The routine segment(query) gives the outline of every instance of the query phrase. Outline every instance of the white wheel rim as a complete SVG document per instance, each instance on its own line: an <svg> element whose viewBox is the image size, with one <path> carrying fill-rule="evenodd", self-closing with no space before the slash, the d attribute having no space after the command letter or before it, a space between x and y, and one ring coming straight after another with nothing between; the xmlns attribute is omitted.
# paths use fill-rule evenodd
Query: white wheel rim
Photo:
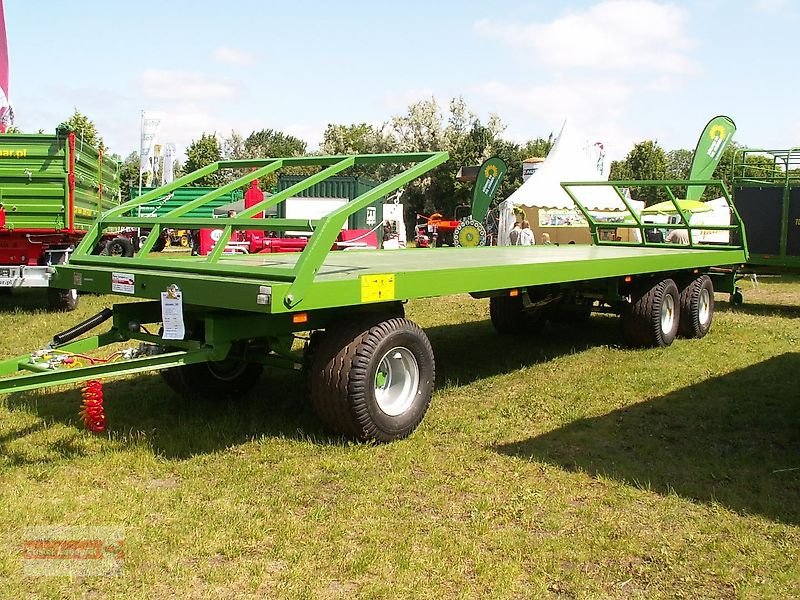
<svg viewBox="0 0 800 600"><path fill-rule="evenodd" d="M420 379L418 363L413 353L405 347L396 347L386 352L379 362L375 377L374 388L376 401L381 411L390 416L399 416L408 410L412 404L417 394Z"/></svg>
<svg viewBox="0 0 800 600"><path fill-rule="evenodd" d="M710 304L711 306L710 294L707 289L702 289L698 301L698 319L701 325L707 324L710 318L711 310Z"/></svg>
<svg viewBox="0 0 800 600"><path fill-rule="evenodd" d="M668 294L663 297L661 312L661 323L662 333L667 334L672 331L675 320L675 302L672 294Z"/></svg>

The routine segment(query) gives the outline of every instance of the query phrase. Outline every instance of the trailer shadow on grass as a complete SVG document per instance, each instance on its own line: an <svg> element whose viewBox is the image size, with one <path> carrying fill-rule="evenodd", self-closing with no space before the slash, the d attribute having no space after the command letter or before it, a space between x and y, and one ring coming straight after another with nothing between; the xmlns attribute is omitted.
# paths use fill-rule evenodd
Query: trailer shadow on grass
<svg viewBox="0 0 800 600"><path fill-rule="evenodd" d="M515 371L522 367L549 361L561 356L579 353L598 346L622 346L623 342L618 318L604 316L595 316L589 319L576 322L548 323L542 331L535 334L499 335L488 320L463 324L432 327L425 330L431 341L436 360L437 378L437 388L466 385L477 380L492 376Z"/></svg>
<svg viewBox="0 0 800 600"><path fill-rule="evenodd" d="M324 444L341 443L341 438L326 435L316 420L305 397L302 377L297 373L280 371L265 377L245 396L238 398L221 398L215 402L185 398L172 391L156 373L141 374L132 378L106 381L103 386L107 430L100 435L123 447L146 445L155 453L168 459L183 459L199 454L210 453L241 444L264 436L314 440ZM46 428L48 423L59 423L69 426L75 436L83 435L84 426L79 414L81 403L80 385L72 389L53 393L23 392L9 395L4 402L10 409L33 412L43 421L40 425L12 430L0 437L0 452L13 464L42 461L40 455L27 462L24 452L15 452L7 445ZM71 451L58 436L55 441L37 438L37 445L48 444L52 447L43 454L57 459L81 456L80 450Z"/></svg>
<svg viewBox="0 0 800 600"><path fill-rule="evenodd" d="M741 313L756 316L778 317L788 319L800 319L800 306L795 305L777 304L753 303L746 302L742 305L734 307L727 303L717 303L718 308L724 308L732 312Z"/></svg>
<svg viewBox="0 0 800 600"><path fill-rule="evenodd" d="M740 513L760 515L781 522L800 525L800 353L787 353L743 369L598 417L579 420L545 434L522 441L498 446L495 450L507 455L544 462L572 471L614 479L665 495L672 493L695 501L720 504Z"/></svg>
<svg viewBox="0 0 800 600"><path fill-rule="evenodd" d="M184 459L194 455L213 452L263 437L275 437L310 441L323 445L347 443L342 437L326 434L314 414L307 395L303 373L275 370L267 373L244 398L221 399L217 402L195 401L178 396L154 373L104 382L105 409L108 421L107 437L123 446L146 444L157 454L169 459ZM616 319L599 317L580 325L561 324L550 326L538 336L499 336L487 320L427 328L437 359L437 387L465 385L481 378L517 370L522 366L550 360L560 355L575 353L599 344L620 342ZM43 422L35 426L11 430L0 437L0 452L13 464L43 461L43 455L55 459L78 457L83 454L82 446L74 440L83 436L80 416L81 390L77 387L64 391L23 392L9 395L4 402L12 410L34 412ZM15 451L16 442L32 435L36 436L36 446L49 443L50 447L29 460L25 453ZM69 431L48 441L37 432L47 428L47 422L68 425Z"/></svg>

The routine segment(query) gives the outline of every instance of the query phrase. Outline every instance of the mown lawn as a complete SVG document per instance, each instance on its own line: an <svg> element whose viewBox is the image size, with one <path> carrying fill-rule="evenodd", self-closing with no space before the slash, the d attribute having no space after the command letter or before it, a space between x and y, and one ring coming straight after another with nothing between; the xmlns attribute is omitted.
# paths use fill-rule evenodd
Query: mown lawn
<svg viewBox="0 0 800 600"><path fill-rule="evenodd" d="M747 305L734 312L720 294L712 333L703 340L678 340L668 349L630 350L623 348L616 318L595 316L588 325L550 324L540 339L498 337L487 320L487 302L460 297L412 302L406 314L427 329L437 357L438 388L428 415L412 438L385 446L356 445L324 434L304 398L300 373L270 373L246 399L209 406L177 400L155 374L108 382L105 389L109 431L100 437L85 432L78 418L78 389L10 395L0 401L0 597L275 598L607 598L800 598L800 279L762 278L758 290L744 282ZM127 540L123 574L116 577L23 577L21 542L26 525L122 525ZM0 357L19 354L43 344L55 331L90 315L112 299L86 296L77 315L50 315L37 310L38 294L0 298Z"/></svg>

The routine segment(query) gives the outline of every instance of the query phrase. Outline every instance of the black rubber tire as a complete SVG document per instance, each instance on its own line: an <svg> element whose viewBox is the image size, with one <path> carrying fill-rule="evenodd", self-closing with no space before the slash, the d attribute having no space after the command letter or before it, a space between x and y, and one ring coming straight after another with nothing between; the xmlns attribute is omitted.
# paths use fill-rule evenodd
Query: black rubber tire
<svg viewBox="0 0 800 600"><path fill-rule="evenodd" d="M159 237L154 244L152 251L155 252L162 252L167 246L167 240L163 237Z"/></svg>
<svg viewBox="0 0 800 600"><path fill-rule="evenodd" d="M668 278L654 282L646 282L635 289L632 293L631 303L626 305L622 313L622 322L623 336L627 344L632 347L665 347L670 345L677 335L680 317L680 302L678 288L672 279ZM673 314L671 324L666 331L662 325L662 315L664 310L669 310L670 306Z"/></svg>
<svg viewBox="0 0 800 600"><path fill-rule="evenodd" d="M47 287L47 303L49 312L70 312L75 310L79 303L79 297L76 289L63 289ZM58 258L55 264L65 264L67 259L67 253L59 253Z"/></svg>
<svg viewBox="0 0 800 600"><path fill-rule="evenodd" d="M679 334L684 337L691 338L702 338L708 333L712 325L714 309L714 291L712 279L707 275L702 275L689 281L680 291L680 307Z"/></svg>
<svg viewBox="0 0 800 600"><path fill-rule="evenodd" d="M189 399L197 399L205 401L215 401L230 398L237 398L243 396L258 382L264 369L264 365L239 359L228 359L218 362L197 363L163 370L159 373L167 385L178 394Z"/></svg>
<svg viewBox="0 0 800 600"><path fill-rule="evenodd" d="M490 298L490 318L493 325L499 333L512 335L533 334L541 332L546 322L544 309L525 310L522 295L514 296L494 296Z"/></svg>
<svg viewBox="0 0 800 600"><path fill-rule="evenodd" d="M76 289L62 289L47 287L47 296L48 310L51 312L70 312L75 310L79 303L79 297Z"/></svg>
<svg viewBox="0 0 800 600"><path fill-rule="evenodd" d="M333 323L319 340L312 354L310 392L313 408L325 427L333 432L361 440L385 443L406 437L413 432L422 420L428 408L435 384L435 360L429 340L422 329L414 323L404 318L389 316L366 315L354 321ZM379 405L375 391L376 379L382 358L395 349L403 349L414 357L418 376L418 383L410 405L398 415L389 415Z"/></svg>
<svg viewBox="0 0 800 600"><path fill-rule="evenodd" d="M123 237L117 237L107 242L100 254L104 256L113 256L132 257L134 254L133 244L130 239Z"/></svg>
<svg viewBox="0 0 800 600"><path fill-rule="evenodd" d="M0 296L11 296L13 292L13 288L9 287L3 287L1 288L0 289Z"/></svg>
<svg viewBox="0 0 800 600"><path fill-rule="evenodd" d="M729 301L732 307L741 307L744 303L744 297L742 292L740 288L736 287L735 291L730 295Z"/></svg>

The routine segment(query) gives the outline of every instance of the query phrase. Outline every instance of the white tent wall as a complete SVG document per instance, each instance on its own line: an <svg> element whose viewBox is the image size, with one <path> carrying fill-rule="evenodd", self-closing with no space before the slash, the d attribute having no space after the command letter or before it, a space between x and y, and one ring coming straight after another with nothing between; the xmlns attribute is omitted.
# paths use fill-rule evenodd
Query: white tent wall
<svg viewBox="0 0 800 600"><path fill-rule="evenodd" d="M600 143L590 143L587 138L578 133L565 122L550 152L534 174L506 199L509 203L522 208L533 230L537 243L546 238L553 244L583 244L592 243L587 223L560 183L567 181L586 182L608 181L608 171ZM621 221L629 215L625 204L614 189L608 186L571 187L570 190L587 209L599 220L610 221ZM602 230L600 234L609 239L617 239L625 241L638 241L638 230L618 228ZM639 211L645 206L643 202L630 201L635 210Z"/></svg>
<svg viewBox="0 0 800 600"><path fill-rule="evenodd" d="M583 137L571 129L565 122L558 137L546 159L535 173L507 198L516 206L561 209L574 209L573 201L560 185L563 181L605 181L609 177L602 163L597 144L591 144ZM624 204L612 188L603 186L580 188L573 192L588 209L604 211L615 210L625 210Z"/></svg>

